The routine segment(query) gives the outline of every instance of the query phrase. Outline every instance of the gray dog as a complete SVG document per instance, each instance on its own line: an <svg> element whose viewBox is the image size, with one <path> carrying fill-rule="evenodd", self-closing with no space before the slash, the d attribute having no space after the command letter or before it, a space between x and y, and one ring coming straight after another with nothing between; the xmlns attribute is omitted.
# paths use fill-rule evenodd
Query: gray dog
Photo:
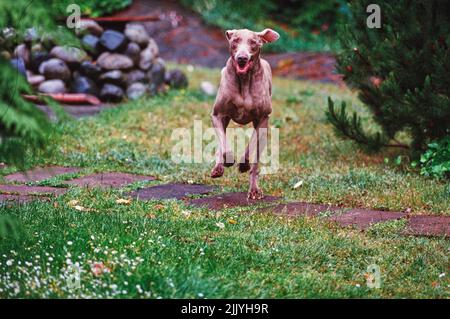
<svg viewBox="0 0 450 319"><path fill-rule="evenodd" d="M261 32L255 32L245 29L226 31L226 36L229 42L231 56L222 70L220 84L211 116L213 125L219 140L219 147L216 156L216 163L211 173L212 178L222 177L224 170L224 166L228 167L234 165L234 157L232 152L229 148L226 139L226 129L231 119L238 124L244 125L251 122L255 129L243 156L239 162L239 172L250 171L248 199L260 199L264 196L258 185L258 165L259 157L267 141L268 123L269 117L272 111L271 101L272 89L272 75L270 66L266 60L260 58L261 48L263 44L276 41L279 37L278 33L270 29L266 29Z"/></svg>

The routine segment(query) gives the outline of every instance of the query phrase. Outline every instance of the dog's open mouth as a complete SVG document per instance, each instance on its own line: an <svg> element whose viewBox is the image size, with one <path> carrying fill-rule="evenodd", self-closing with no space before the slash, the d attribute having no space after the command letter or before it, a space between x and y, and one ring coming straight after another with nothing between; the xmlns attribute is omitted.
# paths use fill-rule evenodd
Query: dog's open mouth
<svg viewBox="0 0 450 319"><path fill-rule="evenodd" d="M236 70L237 74L246 74L252 65L253 63L252 59L247 60L247 61L242 63L236 62Z"/></svg>

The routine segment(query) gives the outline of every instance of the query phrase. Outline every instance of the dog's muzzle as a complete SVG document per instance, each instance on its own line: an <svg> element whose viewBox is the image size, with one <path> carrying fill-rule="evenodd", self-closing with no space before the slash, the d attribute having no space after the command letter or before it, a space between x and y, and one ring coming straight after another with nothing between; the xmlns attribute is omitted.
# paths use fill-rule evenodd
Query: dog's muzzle
<svg viewBox="0 0 450 319"><path fill-rule="evenodd" d="M239 55L241 56L237 56L235 60L236 71L238 75L241 75L246 74L252 65L252 59L246 56L242 55L243 56Z"/></svg>

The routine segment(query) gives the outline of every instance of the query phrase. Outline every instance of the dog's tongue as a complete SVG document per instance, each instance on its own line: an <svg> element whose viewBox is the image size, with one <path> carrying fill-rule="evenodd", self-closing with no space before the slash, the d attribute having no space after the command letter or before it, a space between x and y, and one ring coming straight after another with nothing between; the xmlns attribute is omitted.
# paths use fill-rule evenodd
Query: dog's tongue
<svg viewBox="0 0 450 319"><path fill-rule="evenodd" d="M242 67L238 66L240 65L236 63L236 71L238 75L241 75L246 74L250 67L252 62L250 61L247 63Z"/></svg>

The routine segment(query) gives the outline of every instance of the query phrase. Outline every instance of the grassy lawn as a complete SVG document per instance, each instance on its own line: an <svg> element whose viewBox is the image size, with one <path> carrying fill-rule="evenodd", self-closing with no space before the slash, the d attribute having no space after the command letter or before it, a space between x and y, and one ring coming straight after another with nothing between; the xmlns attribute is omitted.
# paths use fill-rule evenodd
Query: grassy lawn
<svg viewBox="0 0 450 319"><path fill-rule="evenodd" d="M173 164L170 155L174 142L170 140L172 129L180 127L192 127L195 118L209 128L209 114L213 99L204 97L197 89L201 80L218 81L219 70L196 69L188 73L191 81L189 90L171 91L167 95L125 104L95 117L61 123L48 153L30 160L30 167L49 164L81 166L84 173L103 171L118 171L155 175L158 181L131 185L124 190L74 189L52 202L33 203L19 207L0 207L0 216L12 218L18 226L15 235L0 240L0 297L110 297L193 298L246 297L265 298L334 297L432 297L449 298L448 263L449 241L444 239L411 237L398 235L405 226L405 221L390 222L373 226L366 232L338 228L319 219L289 219L261 213L257 208L232 208L219 212L190 208L180 201L132 202L128 205L117 204L116 200L124 197L124 192L137 186L161 184L174 181L203 183L221 185L223 191L247 191L247 174L240 175L235 167L227 169L223 178L211 181L209 174L212 164ZM349 90L337 86L276 78L274 82L274 112L270 123L280 128L280 169L276 174L263 176L261 184L265 194L283 196L287 199L347 206L394 210L412 209L413 214L450 214L450 184L422 177L412 170L404 153L398 150L387 150L382 154L368 155L358 150L352 143L336 139L324 116L327 97L352 101L355 108L363 108ZM371 289L366 286L366 268L373 263L381 267L381 289ZM79 263L81 271L80 289L69 289L66 282L68 265ZM95 262L106 271L96 277L90 269ZM78 211L69 205L73 199L90 211ZM61 179L56 178L40 183L44 185L62 185ZM402 165L392 164L397 156L402 156ZM292 186L301 180L304 184L295 190ZM5 174L15 170L11 168L1 173Z"/></svg>

